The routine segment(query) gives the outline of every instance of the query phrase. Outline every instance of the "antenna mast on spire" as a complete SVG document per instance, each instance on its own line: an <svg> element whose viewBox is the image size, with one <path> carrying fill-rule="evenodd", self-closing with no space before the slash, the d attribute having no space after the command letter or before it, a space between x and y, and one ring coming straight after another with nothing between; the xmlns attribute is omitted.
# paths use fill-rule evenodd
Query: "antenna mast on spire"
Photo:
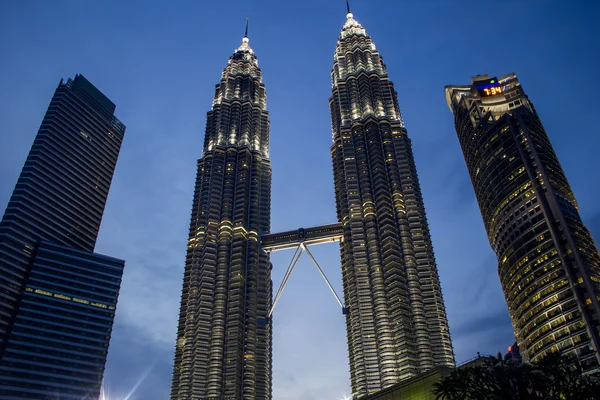
<svg viewBox="0 0 600 400"><path fill-rule="evenodd" d="M248 38L248 32L249 20L250 19L246 18L246 22L245 33L244 37L247 38Z"/></svg>
<svg viewBox="0 0 600 400"><path fill-rule="evenodd" d="M350 14L351 12L349 1L350 0L346 0L347 9L347 13Z"/></svg>

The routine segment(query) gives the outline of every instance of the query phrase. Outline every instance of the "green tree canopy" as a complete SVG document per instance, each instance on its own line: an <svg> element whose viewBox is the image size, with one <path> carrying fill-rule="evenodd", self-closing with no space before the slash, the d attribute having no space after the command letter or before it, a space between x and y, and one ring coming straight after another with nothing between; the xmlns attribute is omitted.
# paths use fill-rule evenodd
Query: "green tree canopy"
<svg viewBox="0 0 600 400"><path fill-rule="evenodd" d="M600 381L596 376L584 375L580 364L577 360L562 356L558 353L552 353L536 364L519 364L503 359L501 353L497 357L486 357L480 365L457 369L439 382L434 385L434 393L437 400L590 400L600 399Z"/></svg>

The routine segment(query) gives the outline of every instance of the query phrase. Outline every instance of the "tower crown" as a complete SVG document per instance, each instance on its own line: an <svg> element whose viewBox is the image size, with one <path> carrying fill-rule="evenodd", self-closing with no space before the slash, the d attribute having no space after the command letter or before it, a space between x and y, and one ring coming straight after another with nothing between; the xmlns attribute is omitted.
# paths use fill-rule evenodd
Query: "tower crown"
<svg viewBox="0 0 600 400"><path fill-rule="evenodd" d="M221 81L217 84L211 112L208 117L212 128L206 131L204 147L205 152L211 151L217 146L248 146L251 150L260 151L266 159L269 155L269 140L268 129L262 129L260 124L253 122L240 122L246 120L257 113L263 113L267 118L266 103L266 90L262 80L262 73L258 65L257 57L249 45L248 24L240 46L234 51L221 75Z"/></svg>
<svg viewBox="0 0 600 400"><path fill-rule="evenodd" d="M366 30L359 22L354 19L354 16L350 11L346 16L347 19L343 27L341 32L340 39L344 39L352 35L367 36Z"/></svg>
<svg viewBox="0 0 600 400"><path fill-rule="evenodd" d="M332 71L332 86L336 87L339 80L345 80L348 76L356 74L360 71L364 71L368 73L387 74L383 60L379 54L373 41L367 33L365 28L356 20L351 12L347 12L346 21L342 28L334 54L334 65Z"/></svg>
<svg viewBox="0 0 600 400"><path fill-rule="evenodd" d="M234 52L234 53L230 59L230 64L232 60L239 61L247 61L251 62L256 66L258 66L258 62L253 50L249 45L249 41L248 37L244 37L241 44Z"/></svg>
<svg viewBox="0 0 600 400"><path fill-rule="evenodd" d="M236 52L248 52L253 54L254 53L252 49L250 47L248 43L249 43L249 41L248 37L244 37L242 40L242 44L236 49Z"/></svg>
<svg viewBox="0 0 600 400"><path fill-rule="evenodd" d="M248 44L249 42L248 34L249 22L248 17L246 20L245 32L244 36L242 40L242 43L235 52L248 52L252 54L253 54L253 51Z"/></svg>
<svg viewBox="0 0 600 400"><path fill-rule="evenodd" d="M247 61L252 63L256 67L258 67L258 62L253 50L249 45L248 30L248 18L246 21L246 25L244 37L242 39L242 43L234 52L232 56L229 61L229 65L233 61Z"/></svg>

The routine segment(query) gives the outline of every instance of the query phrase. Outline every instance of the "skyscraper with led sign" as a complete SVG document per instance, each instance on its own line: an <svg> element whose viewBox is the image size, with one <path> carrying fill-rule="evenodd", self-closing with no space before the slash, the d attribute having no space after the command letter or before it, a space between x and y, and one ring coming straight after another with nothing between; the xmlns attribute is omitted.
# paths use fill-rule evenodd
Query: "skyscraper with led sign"
<svg viewBox="0 0 600 400"><path fill-rule="evenodd" d="M498 78L482 75L473 77L469 85L447 86L445 90L447 103L454 115L455 126L482 215L489 241L498 258L498 271L519 347L524 359L535 362L551 352L559 351L578 356L586 370L597 369L600 359L600 254L589 231L582 222L575 197L532 102L525 93L515 73Z"/></svg>

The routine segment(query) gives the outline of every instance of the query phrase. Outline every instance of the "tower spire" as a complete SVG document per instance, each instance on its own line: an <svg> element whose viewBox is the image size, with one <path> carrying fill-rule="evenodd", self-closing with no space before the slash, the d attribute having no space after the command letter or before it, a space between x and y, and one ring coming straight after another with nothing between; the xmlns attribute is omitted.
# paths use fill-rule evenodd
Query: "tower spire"
<svg viewBox="0 0 600 400"><path fill-rule="evenodd" d="M248 51L252 54L252 51L248 44L249 42L248 34L249 20L247 17L246 19L245 33L242 40L242 44L241 45L236 51Z"/></svg>

